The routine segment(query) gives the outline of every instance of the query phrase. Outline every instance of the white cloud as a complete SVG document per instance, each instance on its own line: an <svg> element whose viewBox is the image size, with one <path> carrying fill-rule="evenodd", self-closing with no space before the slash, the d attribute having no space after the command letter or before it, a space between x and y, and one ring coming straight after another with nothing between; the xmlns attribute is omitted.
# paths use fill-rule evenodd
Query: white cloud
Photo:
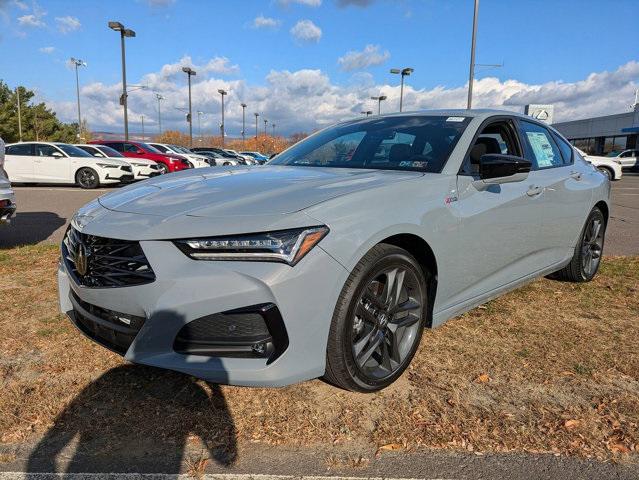
<svg viewBox="0 0 639 480"><path fill-rule="evenodd" d="M71 16L65 16L63 17L56 17L55 20L58 29L61 33L65 34L77 30L81 27L81 23L78 18Z"/></svg>
<svg viewBox="0 0 639 480"><path fill-rule="evenodd" d="M29 14L18 17L18 26L38 28L45 27L46 25L39 15L35 14Z"/></svg>
<svg viewBox="0 0 639 480"><path fill-rule="evenodd" d="M24 11L28 10L28 6L26 3L19 0L14 0L12 3L19 9Z"/></svg>
<svg viewBox="0 0 639 480"><path fill-rule="evenodd" d="M390 53L387 51L380 51L381 46L368 44L363 51L350 51L338 59L338 63L343 71L363 70L371 66L379 65L387 61L390 57Z"/></svg>
<svg viewBox="0 0 639 480"><path fill-rule="evenodd" d="M300 20L291 28L290 32L296 40L304 42L311 42L318 43L322 35L322 30L310 20Z"/></svg>
<svg viewBox="0 0 639 480"><path fill-rule="evenodd" d="M51 46L46 46L48 47L41 47L39 50L41 53L50 54L54 52L55 51L55 47Z"/></svg>
<svg viewBox="0 0 639 480"><path fill-rule="evenodd" d="M279 0L280 5L287 6L293 3L294 3L311 7L317 7L321 6L322 0Z"/></svg>
<svg viewBox="0 0 639 480"><path fill-rule="evenodd" d="M259 29L260 28L276 28L281 25L281 21L277 19L269 17L265 17L260 15L254 19L252 23L253 28Z"/></svg>
<svg viewBox="0 0 639 480"><path fill-rule="evenodd" d="M144 114L148 132L155 127L157 102L152 90L160 92L166 99L162 106L163 127L186 131L183 112L176 109L186 107L188 100L186 76L181 70L181 65L191 65L197 72L193 86L193 108L206 113L201 119L204 134L218 133L220 117L220 95L216 92L221 87L230 93L225 100L227 133L232 136L239 136L242 127L241 102L248 104L248 112L260 112L260 121L264 118L278 125L278 131L285 134L301 131L310 131L343 120L360 116L362 110L376 110L376 104L369 96L383 94L389 97L382 105L382 112L396 112L399 102L399 85L375 83L372 76L365 72L357 72L346 85L336 85L322 70L271 71L261 85L248 84L242 79L225 80L219 75L239 70L228 59L216 57L199 65L193 65L189 56L167 65L157 72L150 73L135 81L149 86L152 91L137 90L129 94L130 119L138 119ZM554 103L557 122L627 111L634 97L634 89L639 88L639 62L631 61L614 71L593 73L585 79L574 82L553 81L541 84L528 84L515 80L501 80L491 77L479 79L474 86L474 106L478 108L500 108L522 112L525 103ZM122 132L122 109L118 102L122 85L95 83L82 87L83 111L92 129ZM451 87L439 86L428 89L413 88L414 77L409 77L404 89L404 104L406 111L437 108L465 108L467 85ZM64 121L73 121L77 113L74 98L68 101L48 102ZM131 131L138 131L139 127L131 120Z"/></svg>
<svg viewBox="0 0 639 480"><path fill-rule="evenodd" d="M367 7L372 4L375 0L337 0L337 5L340 7L355 6L360 7L362 8Z"/></svg>

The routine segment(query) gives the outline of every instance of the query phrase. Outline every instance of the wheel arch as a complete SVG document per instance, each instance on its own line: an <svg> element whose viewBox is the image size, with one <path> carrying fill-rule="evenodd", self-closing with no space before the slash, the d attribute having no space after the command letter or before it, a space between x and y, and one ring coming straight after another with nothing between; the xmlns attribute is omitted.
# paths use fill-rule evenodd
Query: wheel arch
<svg viewBox="0 0 639 480"><path fill-rule="evenodd" d="M432 328L433 320L433 309L436 295L438 272L437 261L434 253L430 245L421 237L417 235L408 233L402 233L389 236L378 243L390 244L408 251L418 262L426 279L428 291L428 309L425 327Z"/></svg>
<svg viewBox="0 0 639 480"><path fill-rule="evenodd" d="M610 178L611 181L616 179L616 176L614 171L613 168L610 167L606 165L599 165L595 168L599 169L603 169L609 172Z"/></svg>
<svg viewBox="0 0 639 480"><path fill-rule="evenodd" d="M603 213L606 224L607 225L608 224L609 214L609 207L608 205L605 201L601 200L593 206L599 208L602 212Z"/></svg>

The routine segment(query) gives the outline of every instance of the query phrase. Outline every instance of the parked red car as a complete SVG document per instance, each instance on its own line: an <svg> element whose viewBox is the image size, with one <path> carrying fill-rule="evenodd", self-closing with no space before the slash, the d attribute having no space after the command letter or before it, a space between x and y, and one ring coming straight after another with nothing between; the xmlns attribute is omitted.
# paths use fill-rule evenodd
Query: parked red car
<svg viewBox="0 0 639 480"><path fill-rule="evenodd" d="M121 153L126 157L135 158L143 158L157 162L163 173L168 173L193 168L193 166L185 157L170 153L163 153L151 146L143 142L133 141L93 140L89 143L109 146Z"/></svg>

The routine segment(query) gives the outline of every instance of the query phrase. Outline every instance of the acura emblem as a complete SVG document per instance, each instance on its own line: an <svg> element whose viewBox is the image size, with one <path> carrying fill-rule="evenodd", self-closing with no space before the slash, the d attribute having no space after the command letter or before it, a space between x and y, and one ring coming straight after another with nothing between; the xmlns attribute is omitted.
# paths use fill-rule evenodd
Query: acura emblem
<svg viewBox="0 0 639 480"><path fill-rule="evenodd" d="M88 261L89 253L85 245L80 242L76 247L74 256L74 260L75 268L78 274L82 276L86 275L88 271Z"/></svg>

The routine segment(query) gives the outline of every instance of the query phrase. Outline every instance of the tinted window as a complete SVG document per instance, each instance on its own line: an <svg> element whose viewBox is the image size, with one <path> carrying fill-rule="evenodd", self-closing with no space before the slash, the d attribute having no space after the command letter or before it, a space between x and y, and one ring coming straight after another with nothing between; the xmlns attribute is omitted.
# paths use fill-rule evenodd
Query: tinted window
<svg viewBox="0 0 639 480"><path fill-rule="evenodd" d="M549 130L540 125L520 120L520 126L521 136L526 145L528 151L528 155L533 162L534 169L542 169L563 166L563 159L559 150L553 139Z"/></svg>
<svg viewBox="0 0 639 480"><path fill-rule="evenodd" d="M166 147L161 145L155 144L154 144L150 146L152 146L156 149L163 153L165 153L169 151L170 150Z"/></svg>
<svg viewBox="0 0 639 480"><path fill-rule="evenodd" d="M138 145L144 150L148 151L146 152L157 153L162 153L157 149L148 144L140 142Z"/></svg>
<svg viewBox="0 0 639 480"><path fill-rule="evenodd" d="M69 157L91 157L92 155L81 149L73 145L65 144L56 144L56 146L66 153Z"/></svg>
<svg viewBox="0 0 639 480"><path fill-rule="evenodd" d="M573 153L574 151L572 147L569 143L559 136L553 133L553 137L558 145L565 165L569 165L573 163Z"/></svg>
<svg viewBox="0 0 639 480"><path fill-rule="evenodd" d="M56 153L60 154L60 151L56 148L50 145L42 144L36 144L35 147L35 156L45 156L49 157Z"/></svg>
<svg viewBox="0 0 639 480"><path fill-rule="evenodd" d="M6 147L6 155L15 155L28 156L32 155L32 144L19 144Z"/></svg>
<svg viewBox="0 0 639 480"><path fill-rule="evenodd" d="M108 146L101 146L97 149L106 155L110 157L124 157L121 153L114 149Z"/></svg>
<svg viewBox="0 0 639 480"><path fill-rule="evenodd" d="M440 172L470 119L463 117L431 116L397 116L355 121L328 128L296 144L273 159L270 164L320 167L352 168Z"/></svg>
<svg viewBox="0 0 639 480"><path fill-rule="evenodd" d="M129 143L125 143L123 149L123 151L127 152L136 153L140 150L136 145Z"/></svg>
<svg viewBox="0 0 639 480"><path fill-rule="evenodd" d="M107 143L106 145L110 147L119 152L125 151L124 150L124 144L122 143Z"/></svg>
<svg viewBox="0 0 639 480"><path fill-rule="evenodd" d="M83 150L93 156L95 156L95 154L100 153L96 148L87 146L79 146L77 147Z"/></svg>

